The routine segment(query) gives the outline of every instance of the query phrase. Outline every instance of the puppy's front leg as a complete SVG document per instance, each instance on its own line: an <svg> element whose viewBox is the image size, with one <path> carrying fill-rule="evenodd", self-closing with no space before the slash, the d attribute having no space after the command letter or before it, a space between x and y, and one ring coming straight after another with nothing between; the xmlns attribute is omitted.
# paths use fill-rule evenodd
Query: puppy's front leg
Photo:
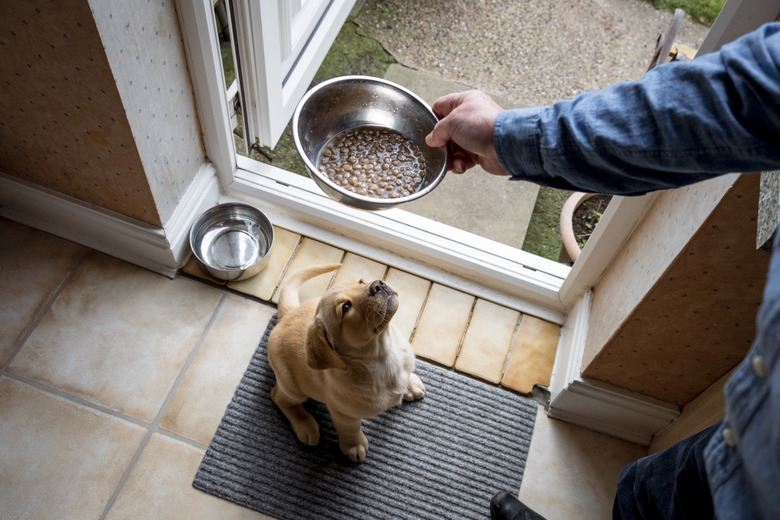
<svg viewBox="0 0 780 520"><path fill-rule="evenodd" d="M424 385L420 379L414 372L409 375L408 388L407 393L402 397L406 401L411 401L421 399L424 397L426 391Z"/></svg>
<svg viewBox="0 0 780 520"><path fill-rule="evenodd" d="M302 403L306 400L305 396L298 399L294 399L285 394L278 384L272 388L271 394L272 400L288 419L299 440L304 444L310 446L316 446L319 442L319 426L313 416L303 408Z"/></svg>
<svg viewBox="0 0 780 520"><path fill-rule="evenodd" d="M347 456L354 462L364 462L369 445L369 443L361 428L361 420L359 419L347 416L336 411L329 407L329 409L333 423L338 433L339 442L339 446L343 454Z"/></svg>

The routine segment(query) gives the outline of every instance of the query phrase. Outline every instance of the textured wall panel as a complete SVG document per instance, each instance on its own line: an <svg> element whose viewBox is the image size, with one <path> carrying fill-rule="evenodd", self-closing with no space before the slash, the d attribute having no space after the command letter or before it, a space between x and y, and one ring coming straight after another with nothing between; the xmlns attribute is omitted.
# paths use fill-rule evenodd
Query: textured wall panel
<svg viewBox="0 0 780 520"><path fill-rule="evenodd" d="M625 317L587 364L582 374L671 403L684 406L744 358L755 334L755 318L761 301L770 255L755 248L759 175L741 175L668 267L654 278L652 286L629 309L624 309ZM611 292L596 288L592 312L595 317L607 313L613 294L629 292L626 287L642 285L629 267L635 263L646 264L639 274L652 272L652 265L647 265L649 249L645 248L631 258L631 262L615 261L616 277L623 265L621 280L625 284ZM669 222L685 219L687 205L667 215ZM670 235L650 233L662 248ZM594 343L595 334L589 333L588 343Z"/></svg>
<svg viewBox="0 0 780 520"><path fill-rule="evenodd" d="M161 222L126 115L89 6L86 1L56 2L36 0L7 4L0 19L0 171L76 198L158 226Z"/></svg>

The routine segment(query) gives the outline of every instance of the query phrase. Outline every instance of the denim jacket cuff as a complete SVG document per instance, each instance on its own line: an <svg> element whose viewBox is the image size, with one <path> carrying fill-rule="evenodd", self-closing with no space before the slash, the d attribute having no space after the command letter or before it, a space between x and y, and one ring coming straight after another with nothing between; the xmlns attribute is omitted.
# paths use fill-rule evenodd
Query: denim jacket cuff
<svg viewBox="0 0 780 520"><path fill-rule="evenodd" d="M511 109L502 111L497 117L493 129L493 140L498 159L503 167L513 178L529 180L545 176L539 151L538 140L540 115L545 108L540 106L531 108Z"/></svg>

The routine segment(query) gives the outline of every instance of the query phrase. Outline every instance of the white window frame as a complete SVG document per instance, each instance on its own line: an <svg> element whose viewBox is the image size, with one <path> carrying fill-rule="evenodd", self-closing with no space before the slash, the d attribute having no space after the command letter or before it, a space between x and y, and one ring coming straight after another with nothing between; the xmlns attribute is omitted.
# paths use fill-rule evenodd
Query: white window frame
<svg viewBox="0 0 780 520"><path fill-rule="evenodd" d="M180 15L207 153L214 164L221 184L223 198L254 203L270 213L275 223L286 228L395 265L443 283L453 284L499 303L504 303L558 323L563 323L567 313L598 280L654 200L654 194L638 197L615 197L573 268L398 209L381 212L369 212L353 209L333 201L323 194L310 179L237 155L228 122L224 83L213 10L209 0L192 0L177 7ZM702 46L701 53L716 49L733 34L747 32L736 13L743 4L752 4L749 9L761 9L761 0L730 0L726 7Z"/></svg>

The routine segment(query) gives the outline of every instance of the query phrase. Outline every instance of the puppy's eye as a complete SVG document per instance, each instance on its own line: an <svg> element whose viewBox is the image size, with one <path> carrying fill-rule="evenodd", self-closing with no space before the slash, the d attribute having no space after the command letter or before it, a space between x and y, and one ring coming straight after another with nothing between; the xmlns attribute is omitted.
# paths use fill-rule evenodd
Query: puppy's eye
<svg viewBox="0 0 780 520"><path fill-rule="evenodd" d="M350 302L347 302L343 304L341 309L342 311L342 315L344 315L351 309L352 305Z"/></svg>

